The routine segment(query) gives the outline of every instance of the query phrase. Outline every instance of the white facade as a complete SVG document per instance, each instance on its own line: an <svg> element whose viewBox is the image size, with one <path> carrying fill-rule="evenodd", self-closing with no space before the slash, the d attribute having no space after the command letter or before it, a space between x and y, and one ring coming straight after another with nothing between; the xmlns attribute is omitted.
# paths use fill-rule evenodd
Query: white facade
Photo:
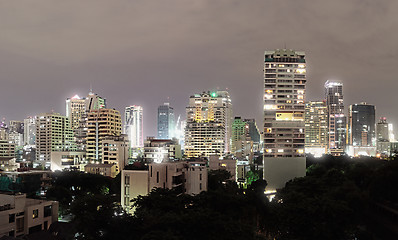
<svg viewBox="0 0 398 240"><path fill-rule="evenodd" d="M186 109L187 119L185 130L185 154L189 157L199 157L203 156L207 157L212 154L222 155L231 151L231 146L232 115L232 104L228 91L217 91L215 92L205 92L201 94L196 94L190 97L189 105Z"/></svg>
<svg viewBox="0 0 398 240"><path fill-rule="evenodd" d="M30 118L24 119L24 145L35 145L36 141L36 117L28 117Z"/></svg>
<svg viewBox="0 0 398 240"><path fill-rule="evenodd" d="M140 195L146 195L154 188L176 189L175 190L180 193L191 194L198 194L203 191L207 191L207 169L204 162L182 162L159 163L149 164L148 170L123 170L121 178L121 206L131 213L133 212L132 205L130 201Z"/></svg>
<svg viewBox="0 0 398 240"><path fill-rule="evenodd" d="M71 126L72 130L75 130L79 128L80 121L82 120L86 113L86 100L85 98L81 98L77 95L75 95L75 96L66 100L66 115L69 119Z"/></svg>
<svg viewBox="0 0 398 240"><path fill-rule="evenodd" d="M84 171L84 165L87 164L86 157L86 152L76 151L53 151L55 152L51 152L51 165L50 169L53 171L58 171L56 170L62 171L65 169L77 169L81 171Z"/></svg>
<svg viewBox="0 0 398 240"><path fill-rule="evenodd" d="M23 134L16 132L11 132L13 133L9 133L9 140L15 143L16 146L18 146L22 147L24 143L23 136Z"/></svg>
<svg viewBox="0 0 398 240"><path fill-rule="evenodd" d="M126 135L121 135L123 136L113 137L107 137L102 141L103 149L103 154L102 159L103 163L112 165L116 165L116 170L118 174L128 163L129 155L129 149L130 145Z"/></svg>
<svg viewBox="0 0 398 240"><path fill-rule="evenodd" d="M150 138L150 137L145 141L144 148L144 158L146 162L153 163L157 163L166 162L170 160L182 159L181 158L182 156L181 151L181 147L178 143L178 140L174 139L175 140L165 139L158 139Z"/></svg>
<svg viewBox="0 0 398 240"><path fill-rule="evenodd" d="M17 195L0 194L0 236L12 236L17 237L43 230L47 230L50 226L50 225L58 220L58 202L54 201L47 201L35 199L28 199L25 194Z"/></svg>
<svg viewBox="0 0 398 240"><path fill-rule="evenodd" d="M40 162L43 167L50 167L51 157L51 152L56 151L72 151L77 149L74 143L72 128L71 130L69 120L66 116L63 116L58 113L45 113L38 115L36 121L36 161Z"/></svg>
<svg viewBox="0 0 398 240"><path fill-rule="evenodd" d="M140 106L133 105L125 108L124 128L125 134L127 134L129 138L131 148L139 148L144 146L143 124L143 108Z"/></svg>

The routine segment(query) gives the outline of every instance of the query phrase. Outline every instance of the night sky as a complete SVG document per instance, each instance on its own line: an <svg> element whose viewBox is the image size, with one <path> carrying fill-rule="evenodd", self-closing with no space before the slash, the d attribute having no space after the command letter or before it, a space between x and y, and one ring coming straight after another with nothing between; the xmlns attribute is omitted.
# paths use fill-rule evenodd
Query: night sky
<svg viewBox="0 0 398 240"><path fill-rule="evenodd" d="M301 0L280 1L260 0L196 0L192 1L180 0L70 0L66 1L46 0L8 0L0 2L0 117L8 120L23 120L26 116L53 111L65 114L65 99L74 95L86 96L92 83L94 92L107 99L108 106L122 111L126 105L142 105L144 109L144 135L155 135L157 106L167 101L185 118L185 110L190 95L206 90L228 89L231 95L234 114L247 118L255 118L259 121L258 126L262 126L263 51L286 47L305 51L307 60L307 100L323 99L323 84L328 79L343 80L346 110L350 104L365 101L376 106L376 117L385 116L398 127L397 101L398 97L398 0L335 0L331 1Z"/></svg>

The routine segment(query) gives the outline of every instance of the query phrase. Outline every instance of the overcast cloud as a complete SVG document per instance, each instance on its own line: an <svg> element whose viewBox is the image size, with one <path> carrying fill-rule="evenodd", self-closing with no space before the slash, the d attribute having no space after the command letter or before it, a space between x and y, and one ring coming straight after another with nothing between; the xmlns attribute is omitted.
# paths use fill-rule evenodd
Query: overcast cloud
<svg viewBox="0 0 398 240"><path fill-rule="evenodd" d="M50 111L65 113L65 99L76 94L86 96L91 83L94 91L107 99L108 106L123 111L125 106L135 104L144 106L145 135L156 135L156 107L167 100L185 119L185 109L190 95L206 90L228 88L232 97L234 114L247 118L257 118L261 127L263 79L263 51L286 47L307 52L308 69L307 100L323 99L323 84L328 79L339 79L343 81L346 106L364 101L376 105L376 116L385 116L398 127L397 95L398 43L398 1L342 0L327 1L293 0L288 1L252 0L196 0L192 1L180 0L69 0L1 1L0 5L0 117L10 120L21 120L27 116Z"/></svg>

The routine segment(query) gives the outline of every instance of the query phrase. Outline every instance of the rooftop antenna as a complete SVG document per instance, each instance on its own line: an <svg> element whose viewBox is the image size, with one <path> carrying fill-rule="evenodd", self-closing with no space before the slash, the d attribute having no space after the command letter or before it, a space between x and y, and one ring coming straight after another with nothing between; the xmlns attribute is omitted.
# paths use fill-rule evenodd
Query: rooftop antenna
<svg viewBox="0 0 398 240"><path fill-rule="evenodd" d="M284 44L284 49L287 49L286 45L286 41Z"/></svg>
<svg viewBox="0 0 398 240"><path fill-rule="evenodd" d="M89 94L92 95L93 93L92 87L92 83L90 83L90 90Z"/></svg>

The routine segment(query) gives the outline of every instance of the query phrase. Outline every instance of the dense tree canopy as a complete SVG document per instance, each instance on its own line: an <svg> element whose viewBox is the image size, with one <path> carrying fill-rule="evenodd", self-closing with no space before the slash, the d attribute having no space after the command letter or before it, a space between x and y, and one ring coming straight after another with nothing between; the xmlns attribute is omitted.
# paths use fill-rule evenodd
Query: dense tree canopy
<svg viewBox="0 0 398 240"><path fill-rule="evenodd" d="M136 210L133 216L124 213L118 203L120 197L114 193L121 189L114 186L120 184L120 178L113 179L82 173L60 173L55 179L53 187L48 191L48 196L58 200L74 216L73 221L78 232L78 238L85 239L237 239L331 239L335 240L344 239L375 239L376 234L381 239L387 238L385 227L377 225L372 219L379 214L374 206L381 206L398 203L398 161L384 161L369 158L353 159L346 157L325 156L321 159L308 159L307 176L290 181L277 194L270 203L263 192L268 182L264 180L254 180L244 189L240 189L235 182L230 180L231 175L224 170L210 171L208 191L194 196L179 194L173 190L155 189L147 196L140 196L132 201Z"/></svg>

